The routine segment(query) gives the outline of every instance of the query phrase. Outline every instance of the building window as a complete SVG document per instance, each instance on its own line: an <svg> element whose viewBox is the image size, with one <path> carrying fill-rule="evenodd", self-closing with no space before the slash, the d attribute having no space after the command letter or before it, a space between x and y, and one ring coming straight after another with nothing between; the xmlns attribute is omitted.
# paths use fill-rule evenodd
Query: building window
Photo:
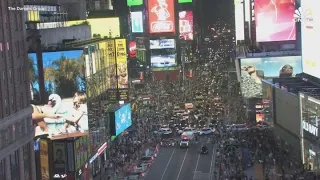
<svg viewBox="0 0 320 180"><path fill-rule="evenodd" d="M7 51L8 50L10 50L9 43L8 41L6 44Z"/></svg>
<svg viewBox="0 0 320 180"><path fill-rule="evenodd" d="M6 72L4 70L2 74L3 82L3 84L6 88L7 83L6 82L7 78L6 80Z"/></svg>
<svg viewBox="0 0 320 180"><path fill-rule="evenodd" d="M0 58L3 57L3 45L4 44L0 43Z"/></svg>
<svg viewBox="0 0 320 180"><path fill-rule="evenodd" d="M19 42L18 40L15 44L16 51L17 53L17 57L20 57L20 49Z"/></svg>
<svg viewBox="0 0 320 180"><path fill-rule="evenodd" d="M10 84L13 84L13 74L11 68L9 71L9 78Z"/></svg>
<svg viewBox="0 0 320 180"><path fill-rule="evenodd" d="M16 113L16 107L15 98L16 97L12 96L11 101L11 106L13 107L11 107L14 113L15 111Z"/></svg>
<svg viewBox="0 0 320 180"><path fill-rule="evenodd" d="M18 150L13 153L15 154L11 154L10 156L10 160L11 176L11 180L20 180L20 175L19 160L19 150Z"/></svg>
<svg viewBox="0 0 320 180"><path fill-rule="evenodd" d="M27 145L23 146L23 152L24 168L24 179L27 180L31 180L31 170L32 172L31 168L32 166L31 161L32 163L31 156L31 151L30 149L31 147L29 142Z"/></svg>
<svg viewBox="0 0 320 180"><path fill-rule="evenodd" d="M0 177L4 179L6 179L6 170L5 159L1 159L3 160L0 160Z"/></svg>
<svg viewBox="0 0 320 180"><path fill-rule="evenodd" d="M17 124L13 124L10 129L10 141L13 142L17 139L16 132L16 128Z"/></svg>
<svg viewBox="0 0 320 180"><path fill-rule="evenodd" d="M15 30L18 31L18 23L19 25L18 18L18 13L14 13L15 23Z"/></svg>
<svg viewBox="0 0 320 180"><path fill-rule="evenodd" d="M5 112L7 116L9 114L8 103L8 98L6 97L4 101L5 107Z"/></svg>
<svg viewBox="0 0 320 180"><path fill-rule="evenodd" d="M24 102L23 97L24 99L23 94L24 93L21 93L20 100L20 107L21 109L24 108Z"/></svg>

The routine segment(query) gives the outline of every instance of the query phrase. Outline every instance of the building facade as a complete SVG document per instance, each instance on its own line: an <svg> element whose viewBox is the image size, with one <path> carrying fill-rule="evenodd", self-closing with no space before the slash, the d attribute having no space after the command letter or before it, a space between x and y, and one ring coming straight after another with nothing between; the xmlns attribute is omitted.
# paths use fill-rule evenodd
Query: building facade
<svg viewBox="0 0 320 180"><path fill-rule="evenodd" d="M34 134L33 131L33 124L31 118L32 109L29 102L30 98L30 90L28 74L28 67L24 21L24 11L11 8L23 7L23 0L0 0L0 76L1 74L0 83L0 177L4 180L35 180L34 148L33 141Z"/></svg>

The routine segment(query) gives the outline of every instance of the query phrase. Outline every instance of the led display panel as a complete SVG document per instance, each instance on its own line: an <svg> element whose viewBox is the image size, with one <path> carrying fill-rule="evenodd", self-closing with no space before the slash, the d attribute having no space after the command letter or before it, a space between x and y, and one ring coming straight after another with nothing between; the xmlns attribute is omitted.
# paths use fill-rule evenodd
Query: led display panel
<svg viewBox="0 0 320 180"><path fill-rule="evenodd" d="M293 19L295 8L294 1L290 0L275 1L271 3L270 0L254 0L254 10L256 29L256 42L266 42L281 41L296 40L296 29L295 22Z"/></svg>
<svg viewBox="0 0 320 180"><path fill-rule="evenodd" d="M300 17L299 21L301 21L301 31L302 39L301 37L302 49L302 56L303 68L303 72L315 77L320 78L320 59L318 53L318 46L315 44L317 39L319 39L320 35L320 13L318 9L318 7L319 1L315 0L304 0L302 1L301 2L301 7L303 7L299 9L303 12L297 12L300 13L299 17Z"/></svg>
<svg viewBox="0 0 320 180"><path fill-rule="evenodd" d="M189 40L193 40L193 12L191 11L183 11L179 12L179 27L180 39Z"/></svg>
<svg viewBox="0 0 320 180"><path fill-rule="evenodd" d="M143 0L127 0L127 5L130 6L138 6L143 4Z"/></svg>
<svg viewBox="0 0 320 180"><path fill-rule="evenodd" d="M122 107L118 110L115 113L115 130L116 136L123 132L125 130L132 125L131 107L131 106L132 105L128 104Z"/></svg>
<svg viewBox="0 0 320 180"><path fill-rule="evenodd" d="M244 40L244 9L244 5L243 0L234 0L235 10L235 22L236 38L236 43L239 40Z"/></svg>
<svg viewBox="0 0 320 180"><path fill-rule="evenodd" d="M293 77L297 74L302 72L301 61L301 56L287 56L283 57L271 57L255 58L251 58L241 59L241 85L242 93L245 98L262 98L262 83L261 79L275 78L276 77L282 78L289 77Z"/></svg>
<svg viewBox="0 0 320 180"><path fill-rule="evenodd" d="M178 0L178 3L192 3L192 0Z"/></svg>
<svg viewBox="0 0 320 180"><path fill-rule="evenodd" d="M175 26L174 5L174 0L149 0L148 2L149 22L149 30L151 34L164 33L175 33Z"/></svg>
<svg viewBox="0 0 320 180"><path fill-rule="evenodd" d="M161 39L157 40L150 40L151 61L151 66L154 67L171 67L176 65L176 57L175 40L173 39Z"/></svg>
<svg viewBox="0 0 320 180"><path fill-rule="evenodd" d="M137 11L139 12L131 12L131 22L132 32L135 33L142 33L143 31L143 15L141 11Z"/></svg>

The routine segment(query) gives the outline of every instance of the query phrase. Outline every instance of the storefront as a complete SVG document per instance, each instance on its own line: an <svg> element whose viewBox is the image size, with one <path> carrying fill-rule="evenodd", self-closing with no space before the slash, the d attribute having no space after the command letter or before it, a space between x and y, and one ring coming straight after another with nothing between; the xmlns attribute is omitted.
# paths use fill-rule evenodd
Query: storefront
<svg viewBox="0 0 320 180"><path fill-rule="evenodd" d="M107 155L106 154L107 143L104 143L90 159L88 164L88 168L90 172L89 174L90 178L94 178L99 175L100 175L101 171L103 167L103 165L106 160Z"/></svg>
<svg viewBox="0 0 320 180"><path fill-rule="evenodd" d="M136 40L136 57L139 61L142 64L146 64L147 62L147 55L148 57L147 51L148 39L144 37L137 37Z"/></svg>

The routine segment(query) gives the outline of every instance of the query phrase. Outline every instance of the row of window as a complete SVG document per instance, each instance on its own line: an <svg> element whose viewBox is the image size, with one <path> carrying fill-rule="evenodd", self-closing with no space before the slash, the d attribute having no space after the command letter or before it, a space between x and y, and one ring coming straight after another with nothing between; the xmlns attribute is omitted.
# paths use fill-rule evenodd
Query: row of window
<svg viewBox="0 0 320 180"><path fill-rule="evenodd" d="M301 104L302 110L301 114L302 116L302 120L303 120L314 126L319 127L320 127L319 123L320 111L320 104L317 103L313 101L308 100L307 98L302 98L301 96Z"/></svg>
<svg viewBox="0 0 320 180"><path fill-rule="evenodd" d="M24 51L25 51L24 45L25 45L23 41L18 41L14 42L14 44L16 52L15 52L17 56L17 57L21 57L22 56ZM8 42L4 44L5 43L0 42L0 59L4 57L4 51L7 50L8 54L9 58L10 56L10 52L9 54L10 47L10 43Z"/></svg>
<svg viewBox="0 0 320 180"><path fill-rule="evenodd" d="M32 122L31 117L28 117L28 118L22 121L17 122L17 123L5 128L1 130L0 131L0 149L2 149L11 144L17 140L20 139L25 136L31 132L33 132L33 126Z"/></svg>

